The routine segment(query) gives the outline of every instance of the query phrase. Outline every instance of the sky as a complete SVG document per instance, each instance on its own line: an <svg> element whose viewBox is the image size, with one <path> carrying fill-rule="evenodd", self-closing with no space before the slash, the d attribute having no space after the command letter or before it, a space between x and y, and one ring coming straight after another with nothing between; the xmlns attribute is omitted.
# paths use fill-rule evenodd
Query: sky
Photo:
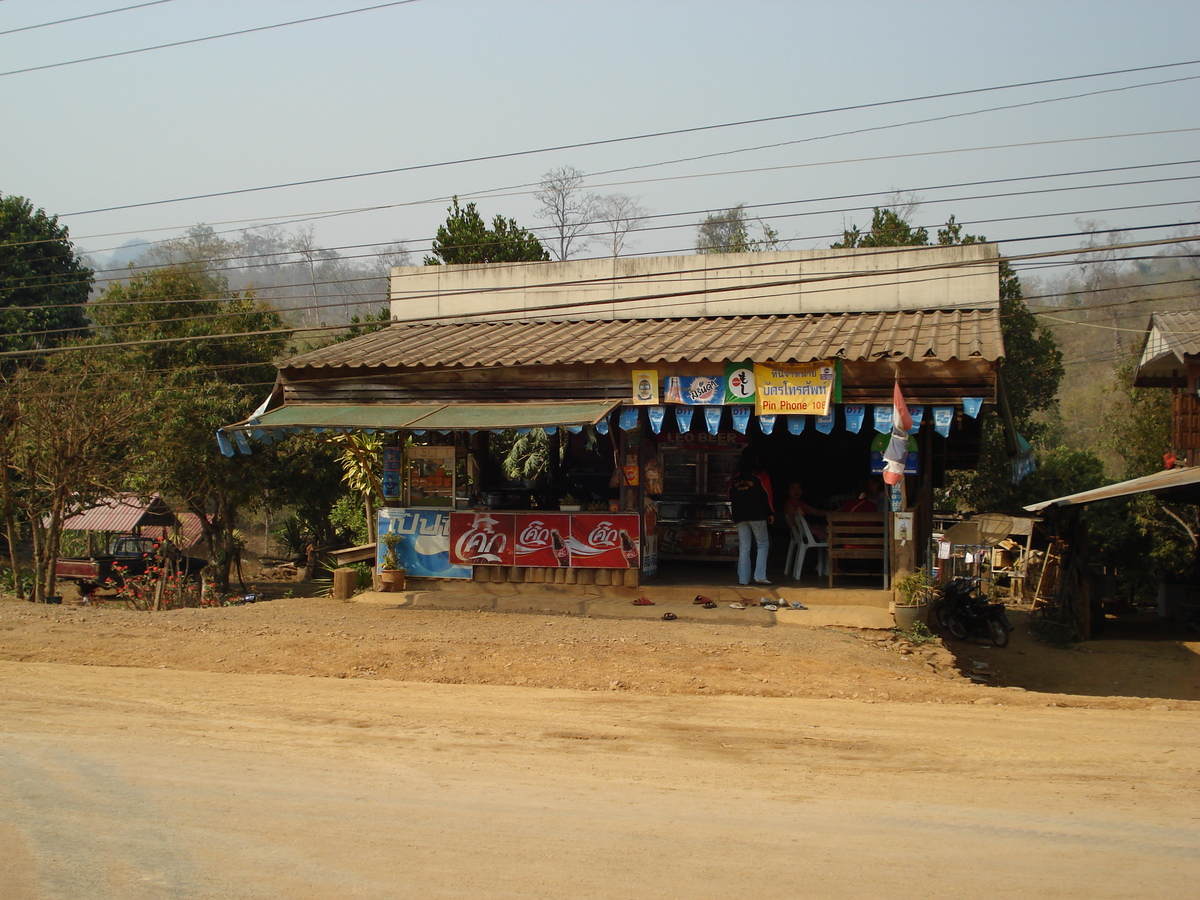
<svg viewBox="0 0 1200 900"><path fill-rule="evenodd" d="M850 225L868 226L872 207L910 196L920 201L912 220L933 230L951 215L1014 257L1077 248L1091 222L1137 241L1169 238L1200 218L1200 2L804 2L420 0L335 16L381 4L376 0L0 0L0 193L21 195L60 218L80 250L101 256L131 239L162 240L202 223L232 235L261 223L313 229L317 243L353 257L400 240L420 263L453 195L532 228L543 225L533 193L547 171L568 165L585 173L589 191L633 195L651 215L626 246L632 254L691 253L697 224L708 213L741 203L775 228L787 249L827 248ZM1023 271L1045 272L1053 257L1020 261Z"/></svg>

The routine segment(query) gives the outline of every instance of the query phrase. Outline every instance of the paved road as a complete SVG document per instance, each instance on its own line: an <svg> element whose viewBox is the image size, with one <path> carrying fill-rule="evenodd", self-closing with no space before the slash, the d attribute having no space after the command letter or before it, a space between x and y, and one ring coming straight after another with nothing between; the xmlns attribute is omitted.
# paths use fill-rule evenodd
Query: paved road
<svg viewBox="0 0 1200 900"><path fill-rule="evenodd" d="M143 898L630 898L1186 897L1200 884L1200 715L1184 710L1104 710L622 694L12 663L0 663L0 900L139 900Z"/></svg>

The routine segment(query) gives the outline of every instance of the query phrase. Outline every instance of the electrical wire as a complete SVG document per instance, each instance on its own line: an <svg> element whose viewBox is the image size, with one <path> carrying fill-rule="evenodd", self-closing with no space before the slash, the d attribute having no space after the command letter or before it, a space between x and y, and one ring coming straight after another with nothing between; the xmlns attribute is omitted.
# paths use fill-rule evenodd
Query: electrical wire
<svg viewBox="0 0 1200 900"><path fill-rule="evenodd" d="M129 50L115 52L88 57L0 72L0 77L23 74L138 54L157 50L173 48L226 38L273 30L286 27L331 19L418 2L418 0L393 0L377 5L274 24L245 29L197 38L189 39Z"/></svg>
<svg viewBox="0 0 1200 900"><path fill-rule="evenodd" d="M1098 77L1200 64L1200 59L1184 62L1082 75L928 95L723 123L595 140L426 163L365 172L234 189L64 213L68 216L79 216L222 197L386 175L420 171L481 162L488 162L573 149L579 149L729 128L910 103ZM1103 90L1097 94L1168 83L1157 82ZM1081 95L1032 101L1028 105L1071 99L1090 95ZM1177 80L1194 80L1200 76L1188 76ZM878 128L902 127L897 124ZM971 111L957 115L976 114Z"/></svg>
<svg viewBox="0 0 1200 900"><path fill-rule="evenodd" d="M103 16L135 10L176 1L174 0L150 0L150 2L145 2L130 6L81 15L68 18L0 31L0 37L12 34L84 20Z"/></svg>

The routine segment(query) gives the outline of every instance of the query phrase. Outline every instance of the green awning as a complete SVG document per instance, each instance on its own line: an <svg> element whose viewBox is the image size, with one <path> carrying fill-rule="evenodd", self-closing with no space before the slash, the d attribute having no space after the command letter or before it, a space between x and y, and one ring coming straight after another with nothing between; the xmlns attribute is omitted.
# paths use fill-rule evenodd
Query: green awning
<svg viewBox="0 0 1200 900"><path fill-rule="evenodd" d="M356 405L300 404L282 406L218 430L218 441L224 454L233 456L235 445L243 453L250 453L249 439L269 443L276 438L302 431L471 431L584 426L597 424L619 404L620 400L599 400L471 403L373 404Z"/></svg>

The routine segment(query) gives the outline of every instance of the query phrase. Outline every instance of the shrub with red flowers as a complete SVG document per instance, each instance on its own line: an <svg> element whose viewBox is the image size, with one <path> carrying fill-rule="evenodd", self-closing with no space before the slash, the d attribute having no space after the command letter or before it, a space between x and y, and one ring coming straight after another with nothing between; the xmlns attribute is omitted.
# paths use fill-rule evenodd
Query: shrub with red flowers
<svg viewBox="0 0 1200 900"><path fill-rule="evenodd" d="M117 591L114 600L123 601L139 610L154 610L158 596L158 609L172 609L220 604L201 602L201 585L193 580L186 579L171 567L156 563L147 567L143 575L130 574L127 567L115 563L113 567L120 578L107 580L103 587Z"/></svg>

